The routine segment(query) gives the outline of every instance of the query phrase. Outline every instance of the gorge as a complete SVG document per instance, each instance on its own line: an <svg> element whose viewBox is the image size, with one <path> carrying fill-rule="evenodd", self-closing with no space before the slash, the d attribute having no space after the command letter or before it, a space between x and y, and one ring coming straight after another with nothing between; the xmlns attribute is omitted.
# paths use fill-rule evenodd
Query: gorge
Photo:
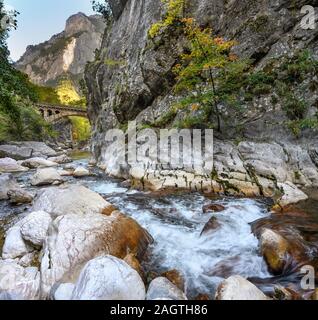
<svg viewBox="0 0 318 320"><path fill-rule="evenodd" d="M28 48L26 53L16 64L36 85L57 86L60 80L71 80L78 95L83 83L88 116L91 126L90 153L76 153L65 146L47 140L43 142L3 141L0 146L0 299L99 300L271 300L317 300L317 289L302 288L302 267L311 265L315 270L316 284L318 277L318 138L318 94L318 29L301 28L303 5L318 6L318 1L268 0L264 1L184 0L108 0L111 15L104 23L101 16L75 15L68 20L65 31L43 44ZM170 161L164 164L158 162L147 137L150 131L159 135L160 130L214 130L214 142L205 144L205 151L213 153L213 168L206 173L190 165L173 165L179 157L175 149L170 150ZM121 162L129 153L127 146L136 138L129 125L133 120L137 125L136 152L143 154L139 163ZM111 129L118 130L126 144L117 154L109 152L111 141L106 137ZM183 143L182 156L186 164L192 163L193 145ZM206 44L216 51L199 51ZM181 82L183 90L177 89Z"/></svg>

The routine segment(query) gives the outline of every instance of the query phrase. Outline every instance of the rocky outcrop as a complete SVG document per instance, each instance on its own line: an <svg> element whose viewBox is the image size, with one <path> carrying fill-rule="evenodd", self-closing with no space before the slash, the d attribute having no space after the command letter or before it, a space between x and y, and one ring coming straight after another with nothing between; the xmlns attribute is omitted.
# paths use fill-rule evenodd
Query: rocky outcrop
<svg viewBox="0 0 318 320"><path fill-rule="evenodd" d="M44 158L56 156L58 154L53 149L49 147L43 142L23 141L25 142L10 142L10 144L0 145L0 157L8 157L12 158L16 160L23 160L28 159L34 157L40 157Z"/></svg>
<svg viewBox="0 0 318 320"><path fill-rule="evenodd" d="M95 56L95 50L99 48L102 40L105 25L102 17L98 15L87 16L81 12L70 17L66 23L65 29L62 33L55 35L48 41L35 46L29 46L24 54L16 64L16 68L29 75L32 82L41 85L55 85L61 77L67 74L78 84L78 80L82 78L86 63L93 60Z"/></svg>
<svg viewBox="0 0 318 320"><path fill-rule="evenodd" d="M317 137L314 131L306 130L298 140L284 124L288 120L282 101L275 106L268 95L260 96L255 94L244 116L246 120L238 139L237 130L225 129L221 138L227 141L216 140L214 147L215 164L213 172L209 172L207 176L193 170L159 169L131 168L127 166L118 166L118 159L106 153L105 135L108 129L122 127L130 120L136 119L139 125L152 123L170 111L175 101L171 89L174 84L172 70L182 49L182 39L162 36L152 42L148 37L148 30L153 23L159 20L163 12L161 1L145 0L140 6L134 1L115 1L110 1L115 18L112 28L105 35L99 57L87 68L86 81L88 88L89 116L93 125L92 150L98 164L110 174L132 180L140 186L156 191L164 189L189 189L254 196L262 195L274 198L282 207L290 203L294 203L307 198L300 188L310 186L317 187ZM210 25L217 36L236 40L235 54L253 59L255 68L259 70L266 67L274 68L271 64L287 54L294 55L300 49L308 49L317 59L317 30L303 30L300 26L302 15L300 9L307 1L299 1L291 6L287 0L266 3L266 7L260 3L233 1L202 1L194 0L188 10L189 16L194 16L202 26ZM308 115L317 112L317 96L310 88L311 79L309 75L302 83L302 97L309 103ZM176 121L182 119L183 115L181 110L176 117ZM165 126L175 125L174 119ZM228 120L235 123L236 118Z"/></svg>

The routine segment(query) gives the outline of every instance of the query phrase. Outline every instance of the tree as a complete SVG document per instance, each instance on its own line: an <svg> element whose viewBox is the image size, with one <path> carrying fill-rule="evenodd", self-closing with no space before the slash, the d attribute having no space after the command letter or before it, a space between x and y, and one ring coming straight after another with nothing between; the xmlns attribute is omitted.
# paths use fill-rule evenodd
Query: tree
<svg viewBox="0 0 318 320"><path fill-rule="evenodd" d="M211 29L207 27L201 27L194 18L190 18L186 17L187 0L162 0L166 8L166 12L162 20L152 26L149 31L149 36L153 39L162 32L173 29L178 29L186 40L186 47L184 51L181 55L178 63L173 70L176 76L176 83L175 88L176 92L187 92L187 97L186 102L203 109L206 110L207 120L212 122L215 117L217 122L216 129L221 132L221 120L222 116L220 108L220 103L231 99L228 89L229 81L232 82L233 78L239 78L249 66L248 61L240 60L230 51L236 43L233 41L227 41L219 37L214 37Z"/></svg>
<svg viewBox="0 0 318 320"><path fill-rule="evenodd" d="M10 18L4 8L3 0L0 0L0 21L3 22L7 18L11 24L1 23L0 30L0 117L0 140L17 139L33 139L38 138L43 134L48 133L49 127L43 120L39 114L32 108L32 103L36 101L37 97L27 76L21 72L15 69L10 60L6 41L8 37L8 31L12 28L16 28L17 24L16 18L18 14L17 12L12 12Z"/></svg>
<svg viewBox="0 0 318 320"><path fill-rule="evenodd" d="M101 2L100 1L92 0L92 6L94 11L99 13L102 14L105 20L108 21L112 18L112 10L108 0L105 0Z"/></svg>

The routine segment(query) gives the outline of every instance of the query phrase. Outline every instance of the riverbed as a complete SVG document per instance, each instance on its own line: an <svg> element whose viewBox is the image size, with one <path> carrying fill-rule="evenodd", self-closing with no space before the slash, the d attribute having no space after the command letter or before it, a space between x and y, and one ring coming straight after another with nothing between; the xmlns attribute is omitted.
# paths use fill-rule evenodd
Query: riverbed
<svg viewBox="0 0 318 320"><path fill-rule="evenodd" d="M70 177L66 178L68 183L81 184L98 193L122 212L132 217L150 233L154 240L147 253L142 265L148 279L170 270L176 270L183 275L185 282L185 290L188 297L193 298L200 294L208 294L211 298L220 282L232 275L241 275L247 278L258 279L255 283L260 283L259 279L266 279L266 286L271 288L270 283L271 275L263 258L260 253L258 240L252 232L251 224L259 219L271 217L266 199L250 199L227 197L208 198L199 193L195 193L159 196L151 193L128 189L121 186L121 181L108 177L97 169L93 169L94 176L77 179ZM3 239L3 234L11 225L25 215L30 208L26 206L13 207L3 200L0 204L0 249ZM32 192L36 192L37 188L31 187L29 182L34 170L23 174L16 175L18 182ZM216 213L203 213L202 207L212 202L224 206L226 210ZM200 234L206 224L213 216L217 219L219 227L211 232ZM88 167L87 153L73 155L75 166L83 166ZM302 205L311 207L318 204L317 199L313 199ZM265 284L259 284L261 288ZM288 282L288 278L284 279Z"/></svg>

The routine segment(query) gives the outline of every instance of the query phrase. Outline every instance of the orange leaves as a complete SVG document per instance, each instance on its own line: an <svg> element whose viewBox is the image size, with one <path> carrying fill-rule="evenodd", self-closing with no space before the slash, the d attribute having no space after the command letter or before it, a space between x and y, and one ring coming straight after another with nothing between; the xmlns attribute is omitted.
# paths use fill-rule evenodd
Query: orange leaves
<svg viewBox="0 0 318 320"><path fill-rule="evenodd" d="M200 106L198 103L193 104L191 106L191 110L194 112L199 110Z"/></svg>

